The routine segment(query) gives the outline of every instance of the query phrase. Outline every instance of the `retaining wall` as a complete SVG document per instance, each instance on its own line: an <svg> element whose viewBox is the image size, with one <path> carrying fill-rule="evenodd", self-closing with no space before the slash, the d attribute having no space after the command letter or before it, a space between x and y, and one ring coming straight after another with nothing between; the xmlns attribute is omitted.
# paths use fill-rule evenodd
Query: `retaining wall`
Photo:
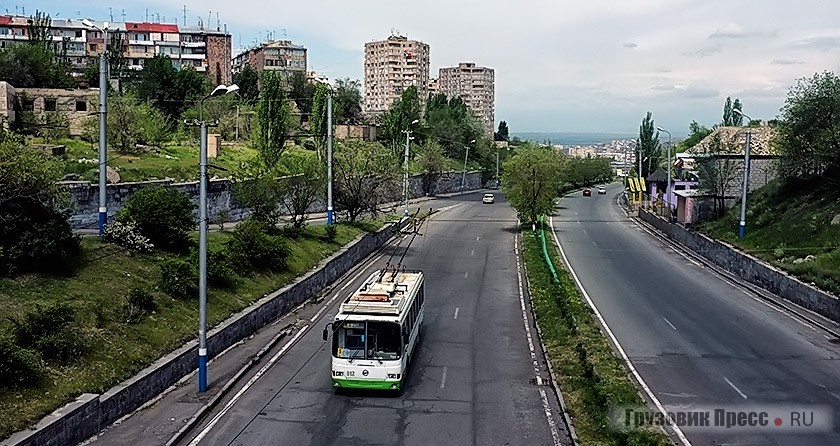
<svg viewBox="0 0 840 446"><path fill-rule="evenodd" d="M93 435L123 416L135 410L170 387L197 368L197 340L191 342L162 358L130 379L101 394L83 394L75 400L42 419L33 430L21 431L1 443L4 446L59 446L74 445ZM315 295L342 276L366 257L381 247L404 226L408 220L404 219L400 223L389 225L374 233L366 233L324 261L320 265L281 289L266 296L210 331L207 340L209 360L230 346L277 319L293 308Z"/></svg>
<svg viewBox="0 0 840 446"><path fill-rule="evenodd" d="M739 251L729 244L723 243L696 232L688 230L676 224L672 224L642 209L640 215L641 219L651 224L673 240L689 248L718 266L757 286L839 323L840 321L840 298L801 281L786 272L776 268L751 255Z"/></svg>
<svg viewBox="0 0 840 446"><path fill-rule="evenodd" d="M70 181L64 183L70 192L70 223L73 229L94 228L98 226L99 191L98 184L85 181ZM187 195L198 208L199 198L199 181L183 182L175 182L171 180L155 180L151 181L108 184L106 188L106 203L108 211L109 221L123 208L128 198L142 188L154 185L173 188ZM250 213L233 199L232 190L233 184L230 179L211 179L208 188L208 214L211 222L215 221L221 214L227 213L227 221L240 221ZM453 193L463 190L474 190L482 188L482 173L478 171L467 172L465 178L465 187L461 189L462 171L444 172L435 183L431 194ZM421 175L410 176L409 198L416 198L424 196ZM326 201L318 201L310 209L310 213L319 213L326 212ZM282 214L288 214L286 209L281 208Z"/></svg>

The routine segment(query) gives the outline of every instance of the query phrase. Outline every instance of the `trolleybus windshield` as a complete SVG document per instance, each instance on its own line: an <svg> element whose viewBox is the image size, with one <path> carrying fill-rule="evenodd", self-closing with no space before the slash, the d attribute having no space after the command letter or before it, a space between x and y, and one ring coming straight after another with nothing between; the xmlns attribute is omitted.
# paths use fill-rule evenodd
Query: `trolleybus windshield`
<svg viewBox="0 0 840 446"><path fill-rule="evenodd" d="M339 327L333 339L333 353L335 357L347 359L366 359L389 360L399 359L401 355L401 347L400 328L398 324L390 322L370 321L344 321Z"/></svg>

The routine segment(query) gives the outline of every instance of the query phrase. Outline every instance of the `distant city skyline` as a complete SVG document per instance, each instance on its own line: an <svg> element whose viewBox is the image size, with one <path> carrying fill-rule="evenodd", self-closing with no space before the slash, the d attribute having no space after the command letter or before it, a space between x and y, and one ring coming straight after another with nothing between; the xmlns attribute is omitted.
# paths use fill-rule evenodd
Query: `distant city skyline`
<svg viewBox="0 0 840 446"><path fill-rule="evenodd" d="M781 0L743 0L735 3L721 0L626 1L594 0L578 3L526 0L515 5L507 2L475 0L455 3L431 0L409 13L387 1L373 0L351 7L336 0L316 0L285 8L262 0L234 3L215 0L172 3L161 0L138 2L93 0L82 5L48 0L25 3L27 15L39 8L55 17L85 17L108 20L110 6L115 20L122 21L123 8L129 21L144 20L147 7L151 16L183 23L183 3L187 9L187 23L193 25L200 19L215 27L217 13L232 35L234 49L263 40L270 34L305 45L309 49L310 68L333 78L363 79L364 44L395 31L430 44L431 71L467 61L496 69L496 122L507 121L512 132L600 132L635 133L646 111L651 110L655 121L675 134L684 133L693 119L706 126L719 122L726 96L739 97L752 118L771 119L777 116L788 91L799 79L826 70L837 70L840 38L833 21L840 13L840 3L829 0L802 0L793 7ZM11 14L16 12L14 4L3 7Z"/></svg>

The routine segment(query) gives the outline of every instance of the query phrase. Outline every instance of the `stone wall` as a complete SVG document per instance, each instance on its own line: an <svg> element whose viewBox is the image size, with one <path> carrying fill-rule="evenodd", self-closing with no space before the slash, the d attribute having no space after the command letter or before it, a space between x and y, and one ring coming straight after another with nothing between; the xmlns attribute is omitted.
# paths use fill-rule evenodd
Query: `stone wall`
<svg viewBox="0 0 840 446"><path fill-rule="evenodd" d="M197 341L192 341L160 359L130 379L100 395L94 394L84 394L71 403L57 410L40 421L34 429L19 432L3 442L3 446L61 446L79 443L150 400L196 369L197 359ZM209 360L237 342L282 316L291 309L319 293L328 285L339 279L369 255L380 248L399 231L408 220L404 219L398 224L391 224L374 233L366 233L324 261L316 268L277 291L268 295L209 331L207 343Z"/></svg>
<svg viewBox="0 0 840 446"><path fill-rule="evenodd" d="M98 184L85 181L64 182L71 194L70 219L71 226L75 229L92 229L98 227L98 211L99 195ZM199 185L197 181L179 183L168 179L142 182L108 184L106 189L109 220L121 210L129 197L143 187L155 185L173 188L187 195L193 201L197 209L199 198ZM228 221L238 221L248 216L249 212L241 207L232 197L232 182L228 179L214 179L209 182L208 193L208 211L211 222L216 221L220 215L226 212ZM443 194L461 191L462 172L445 172L436 183L433 194ZM483 188L481 171L473 171L466 174L466 187L462 190L474 190ZM410 197L415 198L424 196L421 176L412 176L410 180ZM326 212L326 201L319 201L309 209L311 213Z"/></svg>
<svg viewBox="0 0 840 446"><path fill-rule="evenodd" d="M739 251L730 245L714 240L702 234L685 229L678 225L671 224L653 214L642 210L639 217L651 224L671 239L698 253L716 265L734 274L747 281L783 298L840 323L840 301L837 297L802 282L785 272L769 265L757 258Z"/></svg>

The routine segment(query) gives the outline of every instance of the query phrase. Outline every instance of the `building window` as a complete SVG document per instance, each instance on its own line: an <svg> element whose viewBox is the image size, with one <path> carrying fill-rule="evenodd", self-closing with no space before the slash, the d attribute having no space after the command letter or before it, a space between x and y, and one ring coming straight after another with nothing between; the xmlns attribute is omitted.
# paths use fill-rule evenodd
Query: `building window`
<svg viewBox="0 0 840 446"><path fill-rule="evenodd" d="M82 36L82 30L76 30L75 33L75 37L77 38L81 38Z"/></svg>
<svg viewBox="0 0 840 446"><path fill-rule="evenodd" d="M23 101L22 106L22 110L25 111L34 111L34 99L28 99Z"/></svg>
<svg viewBox="0 0 840 446"><path fill-rule="evenodd" d="M90 50L94 52L98 50L98 45L96 44L90 44Z"/></svg>
<svg viewBox="0 0 840 446"><path fill-rule="evenodd" d="M56 99L52 98L46 98L48 99L44 99L44 111L51 112L55 112L57 107L57 103Z"/></svg>
<svg viewBox="0 0 840 446"><path fill-rule="evenodd" d="M77 100L75 104L75 111L80 112L86 112L87 110L87 102L83 100Z"/></svg>

